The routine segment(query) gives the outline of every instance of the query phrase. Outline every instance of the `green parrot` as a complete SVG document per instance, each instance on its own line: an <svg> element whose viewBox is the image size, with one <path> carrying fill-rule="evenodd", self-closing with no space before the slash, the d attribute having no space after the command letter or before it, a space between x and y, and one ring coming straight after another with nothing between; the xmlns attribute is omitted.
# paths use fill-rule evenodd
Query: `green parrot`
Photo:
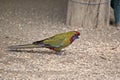
<svg viewBox="0 0 120 80"><path fill-rule="evenodd" d="M70 45L74 40L79 38L80 32L76 31L70 31L68 32L57 34L49 38L43 39L45 40L36 41L31 44L19 45L11 46L7 47L12 50L22 49L29 48L46 48L50 49L54 51L56 51L57 54L61 54L61 52L60 51L64 48Z"/></svg>

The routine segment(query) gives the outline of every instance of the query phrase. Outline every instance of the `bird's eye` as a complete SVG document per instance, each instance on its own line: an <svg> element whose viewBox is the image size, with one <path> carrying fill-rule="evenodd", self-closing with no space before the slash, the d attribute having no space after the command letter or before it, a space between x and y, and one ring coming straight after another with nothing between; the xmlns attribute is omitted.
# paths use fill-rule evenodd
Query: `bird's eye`
<svg viewBox="0 0 120 80"><path fill-rule="evenodd" d="M74 36L78 36L76 33Z"/></svg>

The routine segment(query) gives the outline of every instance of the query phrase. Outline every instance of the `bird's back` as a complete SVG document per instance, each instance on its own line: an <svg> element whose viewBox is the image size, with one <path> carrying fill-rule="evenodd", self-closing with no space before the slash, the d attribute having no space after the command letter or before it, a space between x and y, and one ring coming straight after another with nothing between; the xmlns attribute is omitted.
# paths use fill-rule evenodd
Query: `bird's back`
<svg viewBox="0 0 120 80"><path fill-rule="evenodd" d="M34 42L34 44L37 43L38 44L42 44L43 45L44 43L44 47L50 48L54 49L53 48L57 50L61 50L63 48L68 46L69 44L70 46L70 40L74 33L75 32L71 31L69 32L58 34L57 34L54 36L43 40Z"/></svg>

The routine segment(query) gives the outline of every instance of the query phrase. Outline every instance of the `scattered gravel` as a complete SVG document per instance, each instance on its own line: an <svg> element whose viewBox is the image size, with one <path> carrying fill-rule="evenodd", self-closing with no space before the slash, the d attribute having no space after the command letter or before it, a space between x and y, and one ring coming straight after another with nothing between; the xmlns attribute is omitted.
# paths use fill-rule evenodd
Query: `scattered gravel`
<svg viewBox="0 0 120 80"><path fill-rule="evenodd" d="M8 46L13 45L26 44L49 37L55 34L68 31L73 30L73 27L67 26L65 24L66 15L67 7L67 0L13 0L1 0L0 5L0 80L120 80L120 30L118 30L112 26L111 26L107 29L90 29L79 27L78 28L78 29L81 33L80 39L75 41L73 44L68 47L64 49L64 51L62 55L56 55L54 51L51 51L47 49L29 49L17 51L8 51L7 48Z"/></svg>

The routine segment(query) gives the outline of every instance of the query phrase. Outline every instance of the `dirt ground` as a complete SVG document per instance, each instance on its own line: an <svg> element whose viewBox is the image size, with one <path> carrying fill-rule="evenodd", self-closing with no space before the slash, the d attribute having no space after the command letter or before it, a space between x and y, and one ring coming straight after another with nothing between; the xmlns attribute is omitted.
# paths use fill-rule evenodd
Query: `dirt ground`
<svg viewBox="0 0 120 80"><path fill-rule="evenodd" d="M78 29L81 33L81 34L80 38L73 43L73 44L68 47L64 49L64 51L62 55L57 55L53 53L56 53L47 49L27 49L19 51L9 51L7 48L8 46L13 45L26 44L49 37L57 33L59 33L69 31L74 29L69 26L65 25L66 14L67 0L12 0L0 0L0 80L120 80L120 30L118 30L114 27L113 26L109 26L109 28L105 29L90 29L78 27Z"/></svg>

